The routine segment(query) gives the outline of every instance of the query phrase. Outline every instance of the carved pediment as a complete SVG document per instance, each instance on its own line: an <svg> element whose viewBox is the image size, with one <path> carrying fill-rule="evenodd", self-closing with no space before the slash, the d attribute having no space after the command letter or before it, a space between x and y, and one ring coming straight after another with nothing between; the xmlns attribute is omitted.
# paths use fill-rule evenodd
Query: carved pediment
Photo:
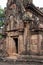
<svg viewBox="0 0 43 65"><path fill-rule="evenodd" d="M23 18L24 21L28 21L32 20L32 13L28 11L24 13Z"/></svg>

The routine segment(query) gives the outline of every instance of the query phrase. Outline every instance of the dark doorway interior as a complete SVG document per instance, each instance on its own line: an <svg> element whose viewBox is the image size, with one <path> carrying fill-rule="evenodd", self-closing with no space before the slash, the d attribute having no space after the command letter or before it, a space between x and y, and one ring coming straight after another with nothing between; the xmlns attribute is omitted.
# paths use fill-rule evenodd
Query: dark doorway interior
<svg viewBox="0 0 43 65"><path fill-rule="evenodd" d="M15 42L16 49L16 53L18 53L18 38L13 38Z"/></svg>

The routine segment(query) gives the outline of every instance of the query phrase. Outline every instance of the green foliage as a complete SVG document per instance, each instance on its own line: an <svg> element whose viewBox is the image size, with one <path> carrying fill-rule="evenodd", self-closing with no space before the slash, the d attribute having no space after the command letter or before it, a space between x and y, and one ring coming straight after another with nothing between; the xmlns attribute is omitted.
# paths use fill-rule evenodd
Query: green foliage
<svg viewBox="0 0 43 65"><path fill-rule="evenodd" d="M1 32L1 27L3 27L4 23L4 19L5 17L4 12L4 8L3 10L0 6L0 30ZM2 33L0 33L0 39L4 38L3 37Z"/></svg>
<svg viewBox="0 0 43 65"><path fill-rule="evenodd" d="M4 17L4 10L0 8L0 17Z"/></svg>
<svg viewBox="0 0 43 65"><path fill-rule="evenodd" d="M0 35L0 39L4 38L3 37L1 33Z"/></svg>
<svg viewBox="0 0 43 65"><path fill-rule="evenodd" d="M0 20L0 27L4 25L3 21Z"/></svg>
<svg viewBox="0 0 43 65"><path fill-rule="evenodd" d="M4 22L3 21L5 16L4 13L4 8L3 10L0 6L0 27L4 25Z"/></svg>

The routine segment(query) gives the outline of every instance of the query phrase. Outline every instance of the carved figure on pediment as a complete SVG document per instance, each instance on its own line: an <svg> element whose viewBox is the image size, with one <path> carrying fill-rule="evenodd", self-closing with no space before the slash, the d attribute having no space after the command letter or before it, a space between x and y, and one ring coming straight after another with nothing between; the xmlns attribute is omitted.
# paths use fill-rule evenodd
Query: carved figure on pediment
<svg viewBox="0 0 43 65"><path fill-rule="evenodd" d="M24 7L25 6L28 4L32 3L32 0L23 0Z"/></svg>
<svg viewBox="0 0 43 65"><path fill-rule="evenodd" d="M17 22L16 18L12 15L10 17L10 21L12 24L13 28L17 26Z"/></svg>
<svg viewBox="0 0 43 65"><path fill-rule="evenodd" d="M18 6L18 11L22 13L24 13L25 9L24 5L23 4L23 0L17 0L16 2L17 8Z"/></svg>
<svg viewBox="0 0 43 65"><path fill-rule="evenodd" d="M30 25L30 29L33 29L38 30L39 28L39 22L40 24L39 18L34 15L34 17L33 15L34 21L32 21Z"/></svg>
<svg viewBox="0 0 43 65"><path fill-rule="evenodd" d="M7 8L8 7L13 4L16 3L16 0L8 0L7 4Z"/></svg>

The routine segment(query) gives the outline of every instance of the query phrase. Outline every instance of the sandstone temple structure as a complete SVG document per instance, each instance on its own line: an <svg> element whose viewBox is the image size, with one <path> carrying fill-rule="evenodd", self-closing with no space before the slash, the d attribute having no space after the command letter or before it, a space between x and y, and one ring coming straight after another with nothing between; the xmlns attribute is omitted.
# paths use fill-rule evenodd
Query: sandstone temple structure
<svg viewBox="0 0 43 65"><path fill-rule="evenodd" d="M39 8L38 8L34 5L32 0L8 0L7 5L7 7L5 9L5 23L4 30L6 35L5 36L5 41L4 46L5 44L5 49L9 56L11 56L18 55L16 56L21 55L40 55L38 56L43 55L43 12L41 12Z"/></svg>

